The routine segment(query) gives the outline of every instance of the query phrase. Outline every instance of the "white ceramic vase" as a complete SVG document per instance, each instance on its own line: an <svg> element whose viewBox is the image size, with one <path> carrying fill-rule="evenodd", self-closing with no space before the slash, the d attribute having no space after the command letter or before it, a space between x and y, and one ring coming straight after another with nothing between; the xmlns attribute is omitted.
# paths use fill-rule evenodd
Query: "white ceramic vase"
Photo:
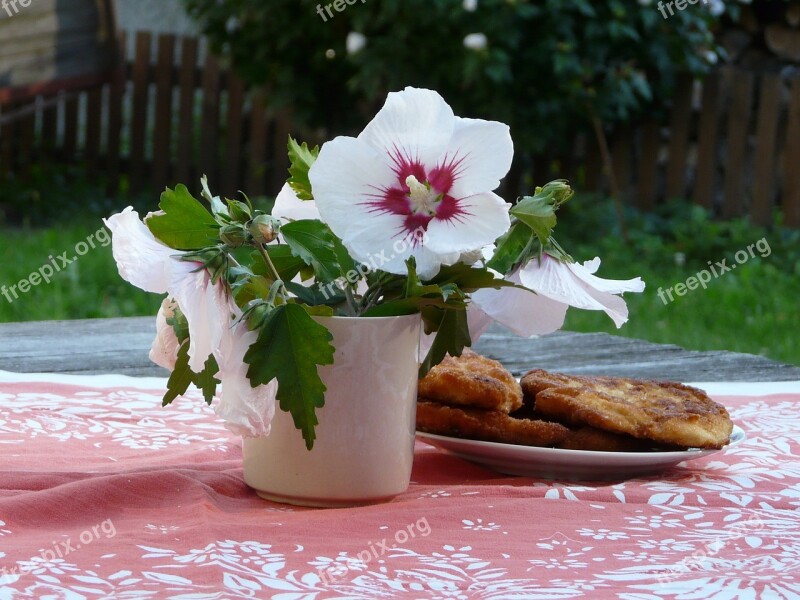
<svg viewBox="0 0 800 600"><path fill-rule="evenodd" d="M296 429L290 414L278 409L272 423L270 435L257 438L245 438L243 444L244 479L261 497L287 503L308 506L341 507L385 501L407 489L413 461L419 342L422 318L416 315L373 318L321 317L315 319L332 332L335 351L334 364L320 367L320 375L327 388L324 407L317 410L316 440L312 451L307 450L300 431Z"/></svg>

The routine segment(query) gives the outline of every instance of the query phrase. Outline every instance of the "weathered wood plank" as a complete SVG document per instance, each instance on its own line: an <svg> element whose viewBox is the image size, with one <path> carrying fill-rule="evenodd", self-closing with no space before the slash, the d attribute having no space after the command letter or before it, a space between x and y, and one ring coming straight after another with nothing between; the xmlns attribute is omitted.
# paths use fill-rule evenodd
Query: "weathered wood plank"
<svg viewBox="0 0 800 600"><path fill-rule="evenodd" d="M180 104L177 153L176 182L181 182L185 184L194 183L192 168L195 154L194 131L196 73L198 52L198 39L191 37L184 37L181 44L181 63L179 73Z"/></svg>
<svg viewBox="0 0 800 600"><path fill-rule="evenodd" d="M726 146L727 156L725 172L724 195L722 213L723 218L729 218L741 215L743 207L744 187L744 171L746 160L754 77L750 72L736 72L732 87L732 102L728 122L728 134Z"/></svg>
<svg viewBox="0 0 800 600"><path fill-rule="evenodd" d="M173 73L174 51L176 37L171 34L163 34L158 36L157 62L155 79L156 89L156 96L153 159L153 173L152 180L154 193L158 195L163 191L169 182L171 158L172 109L173 99Z"/></svg>
<svg viewBox="0 0 800 600"><path fill-rule="evenodd" d="M252 93L251 102L250 125L248 178L249 183L246 192L253 197L265 194L265 162L268 127L266 120L266 98L262 89Z"/></svg>
<svg viewBox="0 0 800 600"><path fill-rule="evenodd" d="M228 80L225 155L222 184L224 193L229 197L235 197L242 186L241 176L241 151L243 124L243 106L245 95L245 85L242 79L233 72L229 72Z"/></svg>
<svg viewBox="0 0 800 600"><path fill-rule="evenodd" d="M800 368L783 364L758 356L729 352L693 352L671 345L663 345L600 333L584 334L563 332L532 339L519 338L495 326L478 341L476 350L501 361L517 375L531 368L542 368L578 374L600 374L688 381L777 381L800 380ZM149 362L147 354L155 332L155 317L0 324L0 369L19 372L55 372L84 374L111 373L145 376L164 376L166 372Z"/></svg>
<svg viewBox="0 0 800 600"><path fill-rule="evenodd" d="M124 66L126 53L126 34L122 32L118 35L117 44L118 53L121 58L120 63L114 73L109 87L108 102L108 128L106 158L106 174L108 179L107 190L110 195L115 196L119 189L121 165L123 118L123 102L126 91L126 75Z"/></svg>
<svg viewBox="0 0 800 600"><path fill-rule="evenodd" d="M202 90L203 88L202 124L200 140L200 169L202 174L207 176L213 190L219 187L217 179L220 105L220 66L216 57L208 53L206 59L203 77Z"/></svg>
<svg viewBox="0 0 800 600"><path fill-rule="evenodd" d="M751 221L757 224L766 226L772 223L775 204L774 200L778 128L782 82L779 74L765 74L762 79L757 120L757 129L755 167L755 178L753 186L753 201L749 213Z"/></svg>
<svg viewBox="0 0 800 600"><path fill-rule="evenodd" d="M692 93L693 81L690 76L683 76L679 79L676 89L671 113L670 128L670 136L668 162L666 178L667 185L666 190L667 199L684 198L686 194L686 169L689 139L689 133L692 114Z"/></svg>
<svg viewBox="0 0 800 600"><path fill-rule="evenodd" d="M640 150L637 162L638 170L638 194L637 203L639 208L646 211L654 209L657 186L658 164L661 138L660 125L655 119L648 119L643 125L641 129Z"/></svg>
<svg viewBox="0 0 800 600"><path fill-rule="evenodd" d="M800 76L794 80L792 88L792 95L789 107L789 115L785 150L784 155L784 185L782 200L785 224L791 227L800 227Z"/></svg>
<svg viewBox="0 0 800 600"><path fill-rule="evenodd" d="M693 197L694 203L709 209L713 207L713 196L717 165L721 77L716 72L707 76L703 84L698 140L697 160L694 183Z"/></svg>
<svg viewBox="0 0 800 600"><path fill-rule="evenodd" d="M132 192L137 193L143 189L149 100L149 73L151 49L151 34L147 32L138 32L136 36L135 55L132 73L133 87L133 95L131 129L130 160L130 168L129 172Z"/></svg>

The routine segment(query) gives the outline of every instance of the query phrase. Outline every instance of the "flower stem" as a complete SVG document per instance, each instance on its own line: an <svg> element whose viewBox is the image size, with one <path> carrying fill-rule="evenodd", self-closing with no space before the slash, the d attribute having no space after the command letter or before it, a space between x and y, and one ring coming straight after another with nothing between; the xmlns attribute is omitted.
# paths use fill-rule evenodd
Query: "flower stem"
<svg viewBox="0 0 800 600"><path fill-rule="evenodd" d="M344 289L345 296L347 300L347 304L349 309L349 316L356 317L354 316L359 316L359 312L357 302L356 302L351 289L350 286L345 286Z"/></svg>
<svg viewBox="0 0 800 600"><path fill-rule="evenodd" d="M257 243L256 246L259 252L266 264L274 280L281 281L281 293L285 302L288 302L287 292L282 280L277 270L268 254L261 243Z"/></svg>

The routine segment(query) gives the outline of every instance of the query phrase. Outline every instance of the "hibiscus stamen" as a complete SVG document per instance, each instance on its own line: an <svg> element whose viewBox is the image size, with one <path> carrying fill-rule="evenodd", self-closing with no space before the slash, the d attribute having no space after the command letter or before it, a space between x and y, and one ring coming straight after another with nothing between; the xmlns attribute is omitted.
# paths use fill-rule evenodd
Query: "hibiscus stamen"
<svg viewBox="0 0 800 600"><path fill-rule="evenodd" d="M410 175L406 178L405 182L409 189L408 197L411 210L413 215L421 215L432 216L436 215L438 208L442 201L443 195L432 189L429 182L421 183L414 175Z"/></svg>

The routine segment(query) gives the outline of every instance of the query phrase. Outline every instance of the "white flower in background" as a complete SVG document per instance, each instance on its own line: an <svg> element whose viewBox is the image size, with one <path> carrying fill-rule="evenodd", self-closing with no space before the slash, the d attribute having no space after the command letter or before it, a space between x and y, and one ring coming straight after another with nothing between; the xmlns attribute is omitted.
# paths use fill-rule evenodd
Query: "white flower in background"
<svg viewBox="0 0 800 600"><path fill-rule="evenodd" d="M158 241L132 208L128 207L122 212L103 220L112 233L112 252L122 278L147 292L168 294L157 316L157 335L151 348L150 359L166 369L174 368L179 342L166 320L178 306L187 319L190 337L189 366L195 372L203 371L208 355L214 355L220 370L216 376L222 383L221 399L215 406L215 411L226 420L226 426L237 434L257 436L266 434L275 408L276 383L252 388L246 376L247 366L242 357L254 339L244 324L234 325L242 313L229 296L222 282L212 283L207 271L199 263L180 260L182 254Z"/></svg>
<svg viewBox="0 0 800 600"><path fill-rule="evenodd" d="M121 213L112 216L104 221L112 233L112 251L122 278L139 288L152 293L167 293L174 299L189 322L190 342L189 354L190 366L196 372L201 371L209 354L217 356L223 336L229 335L231 308L233 304L222 284L212 285L209 274L203 269L198 271L199 263L180 260L180 253L157 240L132 208L128 207Z"/></svg>
<svg viewBox="0 0 800 600"><path fill-rule="evenodd" d="M517 288L485 289L479 290L472 295L473 303L470 308L470 324L475 323L477 329L489 327L488 317L504 325L519 335L526 336L546 334L558 330L563 324L569 306L589 310L604 310L619 328L628 320L628 310L625 301L617 295L626 292L642 292L646 286L639 277L629 280L608 280L594 276L600 265L600 259L596 258L583 264L562 262L545 254L540 261L535 258L506 279L521 285L536 293Z"/></svg>
<svg viewBox="0 0 800 600"><path fill-rule="evenodd" d="M487 48L488 42L486 35L482 33L473 33L466 35L463 41L463 44L466 48L474 50L481 50Z"/></svg>
<svg viewBox="0 0 800 600"><path fill-rule="evenodd" d="M709 12L714 16L719 16L723 14L726 9L725 4L723 0L708 0L703 2L709 7Z"/></svg>
<svg viewBox="0 0 800 600"><path fill-rule="evenodd" d="M214 405L215 413L225 421L226 428L236 434L246 437L258 437L268 435L276 409L277 380L273 380L267 384L253 388L247 376L248 365L244 360L244 355L257 338L256 332L249 331L245 323L239 323L233 330L231 335L224 342L221 351L224 357L220 370L216 377L221 381L221 390L218 401Z"/></svg>
<svg viewBox="0 0 800 600"><path fill-rule="evenodd" d="M273 217L283 220L293 220L320 219L320 215L314 200L301 200L297 196L288 183L285 183L276 198L272 213Z"/></svg>
<svg viewBox="0 0 800 600"><path fill-rule="evenodd" d="M469 12L473 12L477 10L478 4L478 0L463 0L463 7L465 11Z"/></svg>
<svg viewBox="0 0 800 600"><path fill-rule="evenodd" d="M339 137L325 144L309 173L313 193L322 219L343 242L355 259L365 263L378 254L388 259L381 268L396 275L406 273L405 261L412 255L416 260L418 272L423 279L434 276L443 264L454 264L462 253L473 251L493 242L510 227L509 204L492 192L511 166L513 147L508 126L502 123L456 117L439 94L429 90L406 88L403 92L390 93L384 106L358 137Z"/></svg>
<svg viewBox="0 0 800 600"><path fill-rule="evenodd" d="M717 64L719 58L716 52L712 50L706 50L702 54L704 58L709 64L713 65Z"/></svg>
<svg viewBox="0 0 800 600"><path fill-rule="evenodd" d="M346 42L346 49L348 54L355 54L362 50L367 45L367 38L362 34L358 32L351 32L347 35Z"/></svg>
<svg viewBox="0 0 800 600"><path fill-rule="evenodd" d="M232 34L236 32L240 28L240 24L239 20L234 14L227 19L225 27L227 33Z"/></svg>
<svg viewBox="0 0 800 600"><path fill-rule="evenodd" d="M156 337L153 342L149 353L149 357L152 362L168 370L172 371L175 367L177 356L179 349L179 341L172 326L167 323L167 319L172 317L177 307L177 302L172 298L167 296L163 301L156 318Z"/></svg>

